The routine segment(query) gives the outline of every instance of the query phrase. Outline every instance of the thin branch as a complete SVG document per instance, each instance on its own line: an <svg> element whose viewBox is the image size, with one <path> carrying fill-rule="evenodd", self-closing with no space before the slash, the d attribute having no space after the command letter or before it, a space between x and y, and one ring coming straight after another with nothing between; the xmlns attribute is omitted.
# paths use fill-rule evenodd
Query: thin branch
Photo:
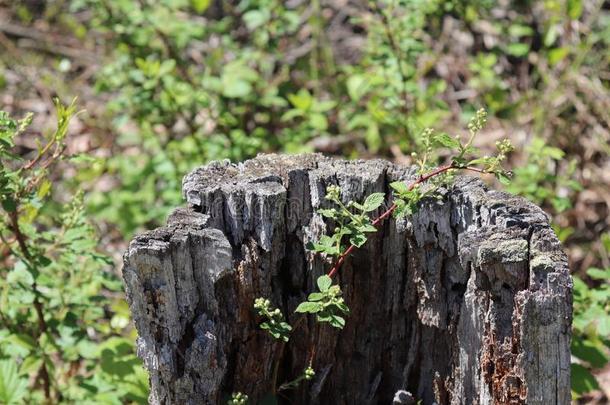
<svg viewBox="0 0 610 405"><path fill-rule="evenodd" d="M56 139L55 135L45 146L38 154L38 155L23 167L23 169L28 170L32 168L49 150L55 143L57 139Z"/></svg>

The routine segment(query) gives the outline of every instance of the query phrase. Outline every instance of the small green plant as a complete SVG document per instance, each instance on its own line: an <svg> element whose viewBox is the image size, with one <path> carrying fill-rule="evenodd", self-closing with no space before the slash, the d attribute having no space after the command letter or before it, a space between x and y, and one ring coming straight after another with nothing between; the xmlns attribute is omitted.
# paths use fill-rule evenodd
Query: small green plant
<svg viewBox="0 0 610 405"><path fill-rule="evenodd" d="M54 193L55 187L53 171L60 165L72 165L70 157L65 154L68 124L76 111L74 102L67 106L56 101L57 129L46 137L31 160L24 160L13 151L17 137L23 133L31 122L31 114L20 120L12 119L6 112L0 111L0 200L3 213L0 217L0 339L0 403L145 403L148 389L147 376L135 354L133 341L121 336L128 322L126 304L118 298L110 298L122 291L121 282L115 274L108 271L109 258L97 252L98 239L84 212L83 193L78 191L63 202Z"/></svg>
<svg viewBox="0 0 610 405"><path fill-rule="evenodd" d="M231 399L230 399L227 404L230 405L246 405L248 402L248 397L247 395L240 392L239 392L231 394Z"/></svg>
<svg viewBox="0 0 610 405"><path fill-rule="evenodd" d="M610 361L610 268L603 269L589 268L586 273L595 287L590 287L580 277L574 276L574 316L573 323L572 354L578 361L572 363L572 394L574 399L578 399L582 395L599 388L597 380L591 373L591 369L600 369L606 366Z"/></svg>
<svg viewBox="0 0 610 405"><path fill-rule="evenodd" d="M515 169L516 181L511 183L508 189L511 193L522 195L538 204L552 209L556 212L560 213L572 207L572 195L576 192L582 190L582 185L573 179L577 162L574 160L567 162L566 170L560 171L558 169L564 160L565 155L564 151L556 147L550 146L541 138L535 137L527 148L527 163Z"/></svg>
<svg viewBox="0 0 610 405"><path fill-rule="evenodd" d="M309 294L307 301L303 302L296 308L295 312L304 313L316 314L316 320L319 322L327 322L332 326L340 329L345 326L345 319L340 315L347 315L349 310L341 296L341 291L339 285L332 285L332 279L327 275L322 275L317 280L317 284L319 291Z"/></svg>
<svg viewBox="0 0 610 405"><path fill-rule="evenodd" d="M485 110L479 109L468 125L469 135L466 141L462 142L460 136L451 137L445 133L436 134L432 129L426 129L422 135L424 149L421 154L414 154L419 168L419 177L415 181L408 185L403 182L395 182L390 185L394 191L394 201L383 213L373 220L363 220L362 216L366 211L359 208L367 205L366 200L363 206L350 202L345 206L339 201L340 210L335 215L340 215L340 218L349 222L341 222L342 226L335 228L335 232L330 236L323 236L318 244L314 244L314 250L321 251L336 257L335 264L328 273L330 277L334 276L348 255L355 249L363 245L366 241L365 233L376 228L382 221L391 215L398 217L413 214L422 198L432 195L438 187L451 181L453 174L459 170L465 170L495 175L502 183L510 180L510 173L503 168L502 164L506 159L507 155L513 148L508 140L496 142L498 153L494 156L473 157L472 154L479 151L471 145L485 124L487 115ZM432 154L436 148L448 148L456 152L450 159L450 163L436 167L432 165ZM383 202L382 196L376 193L367 198L372 211L376 210ZM350 235L350 243L345 250L334 248L341 245L345 235ZM336 202L339 196L337 189L331 188L329 195L332 201ZM354 207L361 211L360 216L349 215L348 207ZM351 232L356 229L358 237L351 241ZM329 216L329 210L322 210L321 215ZM422 190L421 184L430 183L427 189ZM363 226L367 227L365 232Z"/></svg>
<svg viewBox="0 0 610 405"><path fill-rule="evenodd" d="M267 320L260 324L260 329L267 330L270 335L277 339L283 340L285 342L289 341L289 337L292 327L284 321L284 317L279 309L273 309L269 300L262 298L257 298L254 303L254 307L257 311L258 315L266 319Z"/></svg>
<svg viewBox="0 0 610 405"><path fill-rule="evenodd" d="M383 193L376 193L372 194L361 204L351 201L347 206L342 203L341 196L341 189L337 186L328 186L325 198L330 202L336 204L339 208L321 209L317 211L324 217L334 220L336 224L335 233L331 236L323 235L318 242L312 244L311 247L314 252L323 253L330 255L338 255L342 250L344 236L348 236L349 243L360 247L367 241L366 233L376 232L376 228L372 224L368 213L372 212L378 209L384 201L385 197Z"/></svg>
<svg viewBox="0 0 610 405"><path fill-rule="evenodd" d="M293 389L298 387L302 381L307 381L312 380L315 376L315 372L311 366L308 366L301 375L294 380L283 384L278 388L278 391Z"/></svg>
<svg viewBox="0 0 610 405"><path fill-rule="evenodd" d="M317 323L327 323L336 328L341 329L345 326L345 318L349 313L349 309L341 296L340 286L333 283L333 279L348 256L356 249L363 246L367 241L368 235L377 231L377 227L387 218L393 215L398 218L415 213L422 199L428 196L434 196L439 186L449 184L457 170L466 170L494 175L501 181L505 182L509 180L510 173L505 170L502 165L513 148L507 140L497 142L497 155L478 157L472 155L479 151L471 145L485 124L487 115L482 108L474 116L468 125L469 135L463 142L460 136L454 137L428 129L422 133L423 152L414 154L419 170L417 178L409 184L402 181L392 183L393 201L377 216L372 219L371 215L380 209L386 200L384 193L374 193L366 197L362 203L351 201L344 203L340 187L333 185L328 186L326 192L326 200L335 207L319 209L318 213L334 224L334 232L330 235L322 235L317 242L310 244L310 250L333 258L334 262L328 273L317 278L318 292L310 293L305 301L298 305L294 312L304 314L315 314ZM448 148L454 153L447 164L434 167L433 153L439 148ZM270 312L268 299L256 298L255 305L261 315L281 317L279 311ZM293 387L302 381L313 377L312 358L304 375L279 387ZM261 308L268 308L263 313ZM315 354L315 347L310 351Z"/></svg>

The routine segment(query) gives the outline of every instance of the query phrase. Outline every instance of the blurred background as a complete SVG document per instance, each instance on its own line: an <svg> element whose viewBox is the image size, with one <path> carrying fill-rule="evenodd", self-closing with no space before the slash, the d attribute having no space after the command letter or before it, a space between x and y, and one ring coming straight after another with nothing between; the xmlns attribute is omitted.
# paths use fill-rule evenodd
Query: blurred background
<svg viewBox="0 0 610 405"><path fill-rule="evenodd" d="M146 403L147 380L134 351L135 338L120 283L121 256L134 233L161 225L170 209L181 204L181 177L197 166L216 159L244 160L262 152L315 152L351 158L385 158L406 165L420 146L421 131L429 126L453 135L465 132L466 123L479 107L487 108L490 120L479 140L482 150L492 150L497 139L510 138L516 148L507 165L514 171L513 183L502 188L527 198L544 208L566 249L575 279L572 395L579 403L607 403L610 395L610 65L610 2L599 0L390 0L373 2L362 0L157 0L0 0L0 108L16 120L33 111L33 122L13 141L11 161L3 161L3 170L17 170L19 158L32 162L56 132L58 117L53 97L84 111L71 118L60 156L42 170L44 181L36 180L36 193L3 210L0 309L3 321L0 349L0 403L80 402L95 403ZM36 264L20 251L12 216L46 262ZM37 320L37 301L44 308L45 328ZM9 179L17 184L25 172L15 171ZM2 116L0 127L9 128L10 118Z"/></svg>

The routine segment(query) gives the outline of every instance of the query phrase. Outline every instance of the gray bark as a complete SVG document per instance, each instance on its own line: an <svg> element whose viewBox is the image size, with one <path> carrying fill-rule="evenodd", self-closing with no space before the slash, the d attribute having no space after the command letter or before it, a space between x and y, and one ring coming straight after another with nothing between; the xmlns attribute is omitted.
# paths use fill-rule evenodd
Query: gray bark
<svg viewBox="0 0 610 405"><path fill-rule="evenodd" d="M174 211L165 227L135 237L125 255L124 275L127 297L139 336L137 349L150 374L152 404L222 404L231 392L243 391L254 404L281 384L301 375L314 349L315 378L277 397L280 402L297 404L389 404L410 397L425 404L569 404L570 396L571 281L566 258L543 210L525 200L502 192L488 190L480 179L459 176L452 187L441 192L441 198L426 200L414 216L403 220L388 219L363 247L347 259L337 278L351 312L342 331L315 322L312 316L300 324L284 346L261 329L252 304L256 297L267 297L295 324L294 308L315 290L315 279L329 269L328 260L307 250L306 245L332 229L315 210L330 205L324 198L327 185L340 185L345 201L361 201L372 192L389 193L389 183L398 180L413 181L415 171L380 160L362 161L333 160L317 155L284 156L264 155L237 165L215 161L188 174L182 185L188 206Z"/></svg>

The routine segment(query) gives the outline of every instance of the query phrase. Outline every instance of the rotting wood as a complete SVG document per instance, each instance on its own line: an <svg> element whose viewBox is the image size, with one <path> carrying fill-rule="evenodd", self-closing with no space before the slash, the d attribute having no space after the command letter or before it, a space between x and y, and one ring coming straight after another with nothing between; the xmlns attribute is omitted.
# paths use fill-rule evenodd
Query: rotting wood
<svg viewBox="0 0 610 405"><path fill-rule="evenodd" d="M258 320L252 308L254 297L267 297L295 324L294 308L314 289L316 278L328 269L328 262L306 250L306 245L326 232L327 225L316 210L329 205L324 199L326 185L340 185L345 201L360 201L372 192L388 192L390 181L414 179L414 169L396 166L383 160L357 161L334 160L318 155L263 155L243 163L215 162L195 170L184 178L183 191L188 204L169 217L167 226L135 237L125 255L124 276L127 296L139 335L138 351L151 375L151 404L221 404L231 392L242 391L255 403L279 385L302 374L315 343L314 369L317 377L295 390L282 393L294 404L388 404L400 397L398 390L406 390L425 404L569 404L570 396L571 281L565 256L544 212L524 199L487 189L479 179L463 176L440 198L425 201L417 214L406 220L387 220L365 245L348 258L337 278L351 311L342 332L307 319L284 346L257 327Z"/></svg>

